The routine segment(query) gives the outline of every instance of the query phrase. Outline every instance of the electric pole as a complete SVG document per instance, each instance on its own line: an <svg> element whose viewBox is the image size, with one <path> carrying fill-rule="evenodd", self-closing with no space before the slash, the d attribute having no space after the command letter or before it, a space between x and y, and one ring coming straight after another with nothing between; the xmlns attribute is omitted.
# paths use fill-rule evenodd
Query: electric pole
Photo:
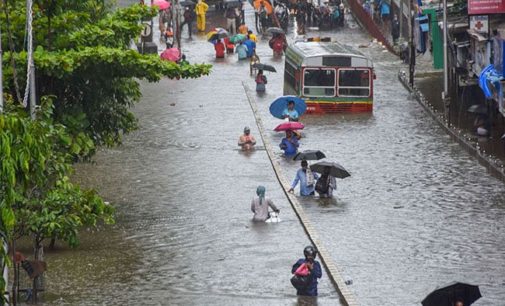
<svg viewBox="0 0 505 306"><path fill-rule="evenodd" d="M448 92L448 72L449 74L448 67L448 44L447 37L448 39L447 20L447 0L443 0L443 58L444 66L443 64L444 76L444 90L442 93L442 100L444 103L444 113L447 120L449 120L449 110L450 98Z"/></svg>
<svg viewBox="0 0 505 306"><path fill-rule="evenodd" d="M414 85L414 81L415 61L416 54L415 52L415 48L413 40L414 36L414 22L415 14L413 10L412 9L412 0L408 0L409 18L409 41L408 45L409 49L409 83L412 88Z"/></svg>

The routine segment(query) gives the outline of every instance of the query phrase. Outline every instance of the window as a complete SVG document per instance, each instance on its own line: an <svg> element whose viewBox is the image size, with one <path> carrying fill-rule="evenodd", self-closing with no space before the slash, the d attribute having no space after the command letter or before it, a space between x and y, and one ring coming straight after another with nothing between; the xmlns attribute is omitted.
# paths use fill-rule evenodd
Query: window
<svg viewBox="0 0 505 306"><path fill-rule="evenodd" d="M336 85L335 76L336 76L335 69L321 68L322 69L308 68L304 70L303 96L322 97L335 97L335 83Z"/></svg>
<svg viewBox="0 0 505 306"><path fill-rule="evenodd" d="M285 86L287 85L292 89L297 89L295 77L295 72L296 68L291 65L287 60L285 63L284 76Z"/></svg>
<svg viewBox="0 0 505 306"><path fill-rule="evenodd" d="M338 95L345 97L370 97L370 83L371 75L370 70L366 69L339 69L338 84Z"/></svg>

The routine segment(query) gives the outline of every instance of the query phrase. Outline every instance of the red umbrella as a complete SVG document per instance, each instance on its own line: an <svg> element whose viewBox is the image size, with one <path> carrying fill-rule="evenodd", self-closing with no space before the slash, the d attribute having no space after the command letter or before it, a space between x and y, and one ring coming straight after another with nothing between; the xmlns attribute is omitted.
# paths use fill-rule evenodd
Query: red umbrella
<svg viewBox="0 0 505 306"><path fill-rule="evenodd" d="M275 131L279 131L296 130L300 130L304 128L304 126L303 124L299 122L295 122L291 121L292 122L285 122L278 125L274 130Z"/></svg>
<svg viewBox="0 0 505 306"><path fill-rule="evenodd" d="M153 2L153 6L158 6L160 10L164 10L169 8L171 4L171 3L164 0L154 0Z"/></svg>
<svg viewBox="0 0 505 306"><path fill-rule="evenodd" d="M160 54L161 59L169 61L176 62L181 58L181 52L176 48L170 48L165 50Z"/></svg>

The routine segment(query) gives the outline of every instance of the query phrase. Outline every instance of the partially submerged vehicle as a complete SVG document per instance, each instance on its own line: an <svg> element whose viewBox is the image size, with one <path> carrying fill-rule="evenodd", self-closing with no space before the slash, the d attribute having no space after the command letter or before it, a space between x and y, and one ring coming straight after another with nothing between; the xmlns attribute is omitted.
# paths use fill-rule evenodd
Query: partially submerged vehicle
<svg viewBox="0 0 505 306"><path fill-rule="evenodd" d="M306 101L307 107L307 113L370 112L373 110L373 85L375 77L372 61L360 52L348 46L327 39L326 41L297 41L286 49L284 76L284 95L297 95Z"/></svg>

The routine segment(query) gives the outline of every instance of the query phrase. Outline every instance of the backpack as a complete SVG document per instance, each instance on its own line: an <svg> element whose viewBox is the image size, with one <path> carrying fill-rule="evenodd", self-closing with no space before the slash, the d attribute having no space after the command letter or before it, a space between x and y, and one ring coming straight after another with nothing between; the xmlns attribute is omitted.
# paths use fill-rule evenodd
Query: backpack
<svg viewBox="0 0 505 306"><path fill-rule="evenodd" d="M318 193L323 194L324 194L328 192L329 184L329 177L326 175L322 175L317 181L315 187L315 189Z"/></svg>

